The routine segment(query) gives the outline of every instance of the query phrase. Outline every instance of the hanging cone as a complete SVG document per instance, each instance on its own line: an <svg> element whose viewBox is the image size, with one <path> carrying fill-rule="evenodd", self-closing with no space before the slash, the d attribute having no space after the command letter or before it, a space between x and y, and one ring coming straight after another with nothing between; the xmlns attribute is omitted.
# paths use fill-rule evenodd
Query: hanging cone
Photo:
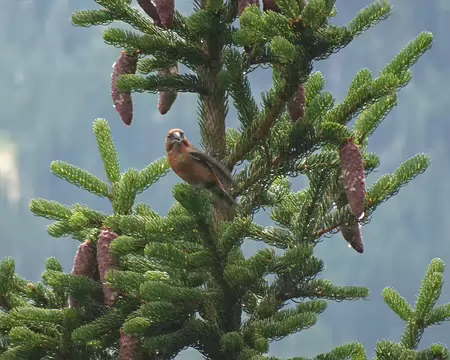
<svg viewBox="0 0 450 360"><path fill-rule="evenodd" d="M139 339L134 336L130 336L121 331L120 334L120 360L133 360L135 359L139 344Z"/></svg>
<svg viewBox="0 0 450 360"><path fill-rule="evenodd" d="M363 242L362 229L360 224L358 223L353 223L355 224L345 225L340 227L341 233L344 238L353 249L359 253L363 253L364 251L364 246Z"/></svg>
<svg viewBox="0 0 450 360"><path fill-rule="evenodd" d="M348 139L340 150L340 155L342 174L343 183L349 205L352 213L357 219L361 219L364 215L364 211L366 191L366 183L364 165L360 149L353 141L353 139Z"/></svg>
<svg viewBox="0 0 450 360"><path fill-rule="evenodd" d="M238 0L238 16L240 17L246 7L253 5L255 5L259 7L259 0Z"/></svg>
<svg viewBox="0 0 450 360"><path fill-rule="evenodd" d="M265 11L269 11L280 12L280 8L277 5L275 0L263 0L263 10Z"/></svg>
<svg viewBox="0 0 450 360"><path fill-rule="evenodd" d="M118 59L113 65L112 81L111 92L113 103L118 113L119 113L124 124L128 126L131 124L133 117L133 104L131 94L131 92L121 92L117 86L117 82L120 76L126 74L135 74L137 68L137 64L138 58L136 55L129 55L126 51L122 51Z"/></svg>
<svg viewBox="0 0 450 360"><path fill-rule="evenodd" d="M105 228L100 234L99 239L97 245L97 258L98 266L99 270L100 280L102 284L104 295L104 303L109 306L113 306L117 298L118 294L112 290L105 280L105 277L109 270L114 269L117 264L117 260L115 256L110 252L110 245L113 240L119 235L107 228Z"/></svg>
<svg viewBox="0 0 450 360"><path fill-rule="evenodd" d="M161 22L161 26L169 29L172 28L174 17L175 5L175 1L173 0L155 0L156 9L157 9Z"/></svg>
<svg viewBox="0 0 450 360"><path fill-rule="evenodd" d="M295 122L299 119L303 118L305 114L306 98L306 93L303 84L299 85L298 89L291 101L288 102L288 111L290 115L293 122Z"/></svg>
<svg viewBox="0 0 450 360"><path fill-rule="evenodd" d="M161 25L161 21L157 10L155 4L151 1L153 0L137 0L137 1L140 6L149 17L154 21L155 25L159 26Z"/></svg>
<svg viewBox="0 0 450 360"><path fill-rule="evenodd" d="M177 97L178 93L174 91L162 91L164 92L159 92L158 105L159 112L163 115L167 113L171 108ZM178 65L169 68L158 71L158 75L165 76L175 75L179 74Z"/></svg>
<svg viewBox="0 0 450 360"><path fill-rule="evenodd" d="M167 28L172 28L174 18L175 4L174 0L155 0L155 4L161 21L161 26ZM159 92L158 105L159 112L163 115L167 113L171 108L177 97L178 93L174 91L162 91L164 92ZM178 63L177 65L169 68L158 71L158 75L165 76L171 75L175 75L179 74Z"/></svg>
<svg viewBox="0 0 450 360"><path fill-rule="evenodd" d="M72 275L78 275L85 276L92 279L97 279L98 275L98 271L96 255L96 249L90 240L86 240L85 242L80 245L74 259L72 271ZM71 295L69 298L69 307L76 307L79 305Z"/></svg>
<svg viewBox="0 0 450 360"><path fill-rule="evenodd" d="M308 3L308 0L299 0L299 4L301 8L301 9L305 8Z"/></svg>

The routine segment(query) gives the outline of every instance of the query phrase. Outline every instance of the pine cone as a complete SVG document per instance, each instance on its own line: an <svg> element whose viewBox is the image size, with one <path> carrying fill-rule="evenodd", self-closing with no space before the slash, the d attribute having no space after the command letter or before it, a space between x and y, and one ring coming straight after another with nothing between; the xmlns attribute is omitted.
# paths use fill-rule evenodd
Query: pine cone
<svg viewBox="0 0 450 360"><path fill-rule="evenodd" d="M360 149L353 141L353 139L348 139L340 150L340 156L342 172L343 183L349 205L352 213L357 219L361 219L364 215L364 210L366 191L366 183L364 165Z"/></svg>
<svg viewBox="0 0 450 360"><path fill-rule="evenodd" d="M104 303L109 306L114 305L118 294L114 292L106 282L105 277L109 270L114 269L117 264L117 260L115 256L110 252L110 243L119 236L116 233L107 228L105 228L100 234L99 239L97 245L97 257L100 279L103 288L104 296Z"/></svg>
<svg viewBox="0 0 450 360"><path fill-rule="evenodd" d="M132 101L131 92L121 92L117 86L117 82L120 76L126 74L135 74L137 68L137 64L138 58L136 55L131 55L124 51L122 51L121 54L117 60L113 65L112 82L111 93L114 105L116 109L120 115L124 124L128 126L131 124L133 117L133 105Z"/></svg>
<svg viewBox="0 0 450 360"><path fill-rule="evenodd" d="M308 3L308 0L299 0L299 4L301 8L302 9L306 7Z"/></svg>
<svg viewBox="0 0 450 360"><path fill-rule="evenodd" d="M175 5L175 1L173 0L155 0L156 9L157 9L161 22L161 26L164 27L168 28L172 28L174 17Z"/></svg>
<svg viewBox="0 0 450 360"><path fill-rule="evenodd" d="M163 115L167 113L171 108L177 97L178 93L174 91L162 91L164 92L159 92L158 105L159 112ZM177 65L166 69L165 69L158 71L158 75L163 76L177 75L179 73L178 66L179 65Z"/></svg>
<svg viewBox="0 0 450 360"><path fill-rule="evenodd" d="M139 339L134 336L130 336L121 331L120 336L120 360L131 360L135 359L136 354L139 343Z"/></svg>
<svg viewBox="0 0 450 360"><path fill-rule="evenodd" d="M238 16L241 16L246 7L253 5L257 5L259 8L259 0L238 0Z"/></svg>
<svg viewBox="0 0 450 360"><path fill-rule="evenodd" d="M90 240L86 240L85 242L80 245L74 259L72 271L72 275L78 275L85 276L92 279L96 279L98 276L98 271L96 255L96 249ZM74 298L70 295L69 302L69 307L77 307L78 304Z"/></svg>
<svg viewBox="0 0 450 360"><path fill-rule="evenodd" d="M301 119L303 118L305 114L306 98L306 93L303 84L299 85L298 89L291 101L288 102L288 111L290 115L293 122L296 122L299 118Z"/></svg>
<svg viewBox="0 0 450 360"><path fill-rule="evenodd" d="M153 0L137 0L137 1L140 6L148 16L152 19L153 19L155 25L160 26L161 24L161 20L155 5L152 1Z"/></svg>
<svg viewBox="0 0 450 360"><path fill-rule="evenodd" d="M359 253L363 253L364 251L363 238L362 234L361 225L360 224L355 222L354 224L342 226L340 228L342 235L347 242L348 242L351 247Z"/></svg>
<svg viewBox="0 0 450 360"><path fill-rule="evenodd" d="M264 11L268 11L270 10L276 12L280 12L280 8L277 5L275 0L263 0L263 9Z"/></svg>
<svg viewBox="0 0 450 360"><path fill-rule="evenodd" d="M156 26L161 26L161 20L159 17L158 10L156 10L156 7L152 0L137 0L138 3L140 7L144 10L147 15L151 17Z"/></svg>

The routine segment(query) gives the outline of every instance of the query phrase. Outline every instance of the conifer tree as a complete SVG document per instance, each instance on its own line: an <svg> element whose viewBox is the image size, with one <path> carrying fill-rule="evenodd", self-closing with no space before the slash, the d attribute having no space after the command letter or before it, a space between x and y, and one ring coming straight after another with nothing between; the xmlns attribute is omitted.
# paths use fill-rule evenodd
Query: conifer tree
<svg viewBox="0 0 450 360"><path fill-rule="evenodd" d="M111 203L110 215L80 204L65 205L46 199L33 199L29 207L35 215L54 220L47 230L52 237L71 237L81 242L69 275L55 258L48 258L41 282L31 283L15 273L14 260L6 258L0 263L0 359L173 359L182 349L193 347L209 360L239 360L278 359L267 355L270 343L314 326L329 301L365 299L369 290L363 287L335 285L320 276L325 264L313 254L315 246L326 236L339 232L355 251L363 253L362 229L377 208L430 165L428 156L419 154L402 163L394 173L382 176L366 190L366 176L381 164L378 155L367 152L368 139L397 103L397 92L411 80L410 68L432 45L432 34L422 32L375 76L364 68L355 77L343 102L336 104L332 94L324 90L325 80L321 73L312 71L314 62L325 59L391 13L391 3L381 0L361 10L347 26L334 26L330 20L336 12L333 0L263 0L262 8L257 0L195 0L195 12L188 17L175 10L173 0L138 0L139 9L128 0L94 0L102 9L75 12L71 21L78 26L105 25L115 21L127 22L134 30L108 28L104 33L105 42L123 49L113 69L112 100L125 125L133 124L132 92L159 93L159 111L166 115L182 92L198 93L198 120L203 148L234 172L234 183L225 185L239 205L230 209L206 190L197 190L182 182L173 188L174 204L165 216L156 213L149 204L135 202L136 197L169 172L167 158L157 159L141 171L132 168L122 173L108 121L98 118L94 123L94 132L108 182L62 160L51 163L52 174ZM450 304L434 307L442 291L444 261L433 259L422 283L414 310L393 288L383 290L384 301L407 324L401 342L381 341L376 346L376 359L450 359L448 350L439 343L418 351L419 342L426 328L450 319ZM271 66L274 86L262 96L261 105L253 96L248 78L249 71L266 71L259 66ZM319 356L315 360L368 359L363 345L351 342ZM241 247L245 239L266 243L267 247L245 259ZM252 216L263 208L270 213L274 226L266 227L255 223ZM237 130L225 127L230 103L237 109L240 125ZM291 191L290 177L306 175L310 186L298 192ZM181 74L180 63L189 70Z"/></svg>

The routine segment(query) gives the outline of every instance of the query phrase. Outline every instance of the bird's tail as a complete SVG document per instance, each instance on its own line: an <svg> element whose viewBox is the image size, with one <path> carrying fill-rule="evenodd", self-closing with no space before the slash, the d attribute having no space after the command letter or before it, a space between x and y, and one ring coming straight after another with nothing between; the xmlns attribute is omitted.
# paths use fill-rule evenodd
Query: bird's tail
<svg viewBox="0 0 450 360"><path fill-rule="evenodd" d="M216 186L212 189L211 189L213 192L226 202L230 207L236 205L236 202L226 190L217 186Z"/></svg>
<svg viewBox="0 0 450 360"><path fill-rule="evenodd" d="M230 196L228 192L224 191L222 191L222 197L230 206L234 206L236 203L234 199Z"/></svg>

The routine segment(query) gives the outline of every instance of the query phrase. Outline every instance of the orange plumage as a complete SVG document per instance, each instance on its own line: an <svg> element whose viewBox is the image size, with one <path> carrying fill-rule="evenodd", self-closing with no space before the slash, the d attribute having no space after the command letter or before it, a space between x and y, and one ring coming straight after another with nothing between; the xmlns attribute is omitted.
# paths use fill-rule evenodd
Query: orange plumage
<svg viewBox="0 0 450 360"><path fill-rule="evenodd" d="M183 129L173 129L168 132L166 139L166 152L169 164L175 173L186 182L196 188L204 188L208 189L216 194L226 201L231 205L235 204L234 200L225 189L223 185L223 180L232 183L232 179L230 171L221 163L213 157L195 148L187 139L184 135Z"/></svg>

